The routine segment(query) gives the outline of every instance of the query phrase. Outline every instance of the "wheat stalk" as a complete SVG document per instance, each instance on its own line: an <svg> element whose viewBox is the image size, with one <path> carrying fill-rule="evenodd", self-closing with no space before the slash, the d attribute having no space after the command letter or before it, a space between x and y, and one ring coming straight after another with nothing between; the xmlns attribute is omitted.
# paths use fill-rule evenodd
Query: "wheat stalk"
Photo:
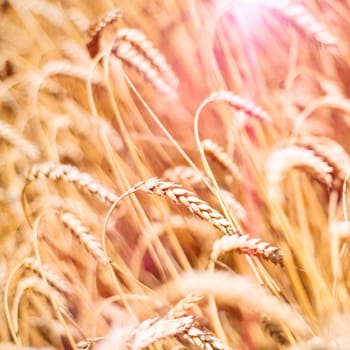
<svg viewBox="0 0 350 350"><path fill-rule="evenodd" d="M118 198L116 194L111 190L102 185L94 178L89 174L80 172L76 167L65 164L57 164L50 162L34 165L28 172L26 176L26 182L28 184L38 179L47 178L54 181L60 180L73 183L86 191L103 203L107 203L110 204L115 202Z"/></svg>
<svg viewBox="0 0 350 350"><path fill-rule="evenodd" d="M103 265L108 265L111 261L110 257L107 256L102 247L100 243L91 235L90 231L81 221L77 216L70 212L64 212L59 215L60 219L65 226L69 228L73 235L78 238L78 239L85 247L88 252L99 262Z"/></svg>
<svg viewBox="0 0 350 350"><path fill-rule="evenodd" d="M258 238L252 238L247 234L241 235L236 234L229 236L224 236L215 241L212 250L210 258L213 260L217 260L220 255L231 250L236 251L239 253L246 254L252 256L257 256L276 264L283 266L283 257L280 251L277 247L271 246L270 243L263 242Z"/></svg>

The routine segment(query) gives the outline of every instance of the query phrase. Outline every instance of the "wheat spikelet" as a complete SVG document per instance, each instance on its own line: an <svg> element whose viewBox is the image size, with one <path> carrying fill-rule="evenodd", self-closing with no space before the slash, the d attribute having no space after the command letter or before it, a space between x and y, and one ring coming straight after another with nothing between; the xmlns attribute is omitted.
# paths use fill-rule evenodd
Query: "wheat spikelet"
<svg viewBox="0 0 350 350"><path fill-rule="evenodd" d="M332 184L332 178L331 174L333 170L331 166L324 161L312 151L307 149L295 146L289 146L273 151L269 156L265 164L266 177L270 187L270 194L280 201L281 199L281 193L279 187L279 185L282 181L293 168L300 169L304 171L318 181L324 184L329 188Z"/></svg>
<svg viewBox="0 0 350 350"><path fill-rule="evenodd" d="M322 158L325 162L331 166L333 170L332 174L334 178L333 184L336 186L340 186L345 179L347 174L350 170L350 157L349 155L340 144L331 139L324 137L306 136L304 137L299 137L296 141L296 145L312 150L318 157Z"/></svg>
<svg viewBox="0 0 350 350"><path fill-rule="evenodd" d="M219 92L214 92L208 97L203 101L202 105L215 102L225 102L239 111L242 111L248 115L252 117L256 118L260 120L271 121L272 119L267 112L263 111L260 107L256 105L251 101L245 99L235 94L230 91L217 91Z"/></svg>
<svg viewBox="0 0 350 350"><path fill-rule="evenodd" d="M242 177L237 167L232 161L231 157L219 146L211 140L210 139L206 139L201 142L201 144L206 154L207 154L222 167L236 178L241 179Z"/></svg>
<svg viewBox="0 0 350 350"><path fill-rule="evenodd" d="M305 36L310 39L328 49L334 52L337 46L336 38L330 33L327 30L307 9L303 4L297 3L293 1L288 0L284 0L276 3L273 8L277 13L298 31Z"/></svg>
<svg viewBox="0 0 350 350"><path fill-rule="evenodd" d="M247 234L241 235L236 234L229 236L224 236L214 242L211 254L211 259L216 260L223 253L233 250L243 254L254 256L258 256L263 258L274 263L283 266L283 257L281 253L277 247L271 246L268 242L263 242L258 238L252 238Z"/></svg>
<svg viewBox="0 0 350 350"><path fill-rule="evenodd" d="M188 310L192 308L200 302L203 298L202 294L196 293L190 293L190 294L186 296L182 299L167 313L166 318L169 319L178 318L186 316Z"/></svg>
<svg viewBox="0 0 350 350"><path fill-rule="evenodd" d="M73 235L77 237L81 243L85 246L86 250L99 262L104 265L105 265L111 262L111 260L105 253L100 243L91 235L90 231L73 213L69 212L64 212L59 215L60 219L65 226L69 228Z"/></svg>
<svg viewBox="0 0 350 350"><path fill-rule="evenodd" d="M154 319L148 319L141 323L132 333L133 340L131 344L131 350L139 350L147 347L153 343L163 338L169 337L185 333L193 326L194 321L193 316L187 316L183 317L174 319L162 319L158 320Z"/></svg>
<svg viewBox="0 0 350 350"><path fill-rule="evenodd" d="M94 57L97 53L99 49L99 42L102 31L107 27L122 17L122 12L118 9L114 9L106 13L90 26L87 33L90 39L88 43L87 42L87 47L91 56Z"/></svg>
<svg viewBox="0 0 350 350"><path fill-rule="evenodd" d="M46 264L42 264L37 260L33 258L26 258L23 262L23 266L41 276L41 267L45 275L46 279L50 286L51 286L61 293L65 295L72 295L72 290L70 286L66 280L62 276L58 275L56 271L53 268Z"/></svg>
<svg viewBox="0 0 350 350"><path fill-rule="evenodd" d="M50 162L35 165L27 172L26 178L27 184L37 179L46 178L50 179L54 181L60 180L73 183L79 187L85 190L103 203L108 203L110 204L114 202L118 199L117 195L110 189L106 188L90 175L86 173L81 173L77 168L70 165L64 164L57 164Z"/></svg>
<svg viewBox="0 0 350 350"><path fill-rule="evenodd" d="M191 327L187 332L178 338L183 339L190 344L200 349L207 350L231 350L231 347L225 344L217 337L213 334L207 331L200 329L196 327Z"/></svg>
<svg viewBox="0 0 350 350"><path fill-rule="evenodd" d="M178 80L175 74L166 61L164 57L160 51L154 47L152 42L146 38L145 34L140 31L140 30L128 28L122 28L116 33L115 41L125 41L129 43L145 57L151 64L160 74L169 85L175 89L178 84Z"/></svg>
<svg viewBox="0 0 350 350"><path fill-rule="evenodd" d="M235 231L231 224L221 213L214 209L206 202L196 197L194 193L188 191L181 186L177 184L156 178L154 178L141 182L137 184L127 192L132 193L139 190L146 192L155 194L163 197L167 197L175 203L184 205L190 212L209 222L225 234L234 234Z"/></svg>
<svg viewBox="0 0 350 350"><path fill-rule="evenodd" d="M0 119L0 137L15 146L31 159L34 160L38 159L40 156L40 152L37 146L27 140L21 135L19 133L16 129L4 121Z"/></svg>

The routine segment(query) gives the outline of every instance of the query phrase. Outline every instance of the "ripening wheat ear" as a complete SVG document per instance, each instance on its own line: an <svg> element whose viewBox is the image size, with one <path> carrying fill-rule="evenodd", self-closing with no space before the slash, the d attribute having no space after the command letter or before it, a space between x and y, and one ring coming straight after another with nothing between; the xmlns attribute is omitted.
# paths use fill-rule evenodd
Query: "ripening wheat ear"
<svg viewBox="0 0 350 350"><path fill-rule="evenodd" d="M102 185L94 178L89 174L80 172L76 167L65 164L57 164L50 162L34 165L28 172L26 176L26 185L38 179L46 178L55 181L60 180L76 184L80 188L81 188L99 200L100 202L110 204L116 201L118 197L113 190L109 189Z"/></svg>
<svg viewBox="0 0 350 350"><path fill-rule="evenodd" d="M242 175L240 174L239 170L235 164L233 162L230 156L218 145L211 140L207 139L206 139L201 142L204 151L213 161L218 163L223 169L227 171L236 178L238 179L242 179Z"/></svg>
<svg viewBox="0 0 350 350"><path fill-rule="evenodd" d="M208 331L202 330L196 327L191 327L187 332L179 336L180 339L183 340L190 345L194 346L199 349L208 350L231 350L232 348L222 342L220 338L216 337L215 335Z"/></svg>
<svg viewBox="0 0 350 350"><path fill-rule="evenodd" d="M260 120L271 121L272 119L267 112L263 111L261 108L251 101L245 99L235 94L230 91L217 91L219 92L214 92L202 102L201 106L205 106L207 104L215 102L225 102L239 111L243 111L245 113L249 116L253 117Z"/></svg>
<svg viewBox="0 0 350 350"><path fill-rule="evenodd" d="M90 39L88 43L87 42L87 47L91 56L94 57L97 53L99 50L99 43L102 32L105 28L116 21L123 16L121 10L117 9L113 9L105 14L92 24L88 30L87 33Z"/></svg>
<svg viewBox="0 0 350 350"><path fill-rule="evenodd" d="M12 318L14 326L16 333L18 332L18 322L20 302L22 297L26 291L31 290L44 296L49 300L54 297L56 304L63 309L67 309L67 304L65 299L52 288L47 288L47 285L41 279L36 276L33 276L22 279L16 283L16 292L12 304L13 304L12 311Z"/></svg>
<svg viewBox="0 0 350 350"><path fill-rule="evenodd" d="M293 168L302 170L318 181L330 188L332 184L332 178L331 174L333 170L331 166L324 161L312 151L301 147L293 146L289 146L280 149L274 150L269 156L265 164L266 177L269 185L270 194L274 196L276 200L281 200L282 194L280 190L280 184L287 175Z"/></svg>
<svg viewBox="0 0 350 350"><path fill-rule="evenodd" d="M350 170L350 156L341 145L333 140L326 137L305 136L303 137L298 137L295 143L300 146L312 150L315 154L315 155L324 160L333 169L332 174L334 178L333 181L333 185L336 187L340 187L345 180L346 176Z"/></svg>
<svg viewBox="0 0 350 350"><path fill-rule="evenodd" d="M85 247L88 252L99 262L103 265L110 264L111 260L106 254L103 249L101 245L94 237L90 232L90 231L73 213L69 212L64 212L59 215L59 217L62 222L72 233Z"/></svg>
<svg viewBox="0 0 350 350"><path fill-rule="evenodd" d="M310 330L302 315L289 304L268 293L267 290L247 277L237 275L224 271L192 271L183 274L173 281L169 282L164 286L160 287L160 292L167 296L170 301L178 298L182 295L186 295L194 291L198 293L213 295L218 303L226 305L248 309L264 315L264 317L269 317L273 322L282 323L291 331L297 335L304 336L310 334Z"/></svg>
<svg viewBox="0 0 350 350"><path fill-rule="evenodd" d="M158 340L173 336L180 335L186 332L193 326L194 320L193 316L187 316L174 319L148 319L141 323L132 333L128 342L131 346L131 350L140 350L147 347Z"/></svg>
<svg viewBox="0 0 350 350"><path fill-rule="evenodd" d="M204 179L210 184L212 183L209 177L207 177L204 173L200 173L191 167L183 166L178 166L176 167L167 169L163 174L163 177L167 180L177 183L187 183L192 186L199 188L205 188L206 186L202 179ZM245 221L247 217L246 211L243 207L234 197L232 193L224 189L220 188L221 195L222 195L231 212L237 219L241 221Z"/></svg>
<svg viewBox="0 0 350 350"><path fill-rule="evenodd" d="M151 179L138 183L129 190L128 193L133 193L137 191L141 191L151 193L171 199L174 203L183 205L192 213L209 222L225 234L234 234L235 231L231 224L221 213L214 209L206 202L196 197L194 193L186 190L181 186L177 184L156 178L151 178Z"/></svg>
<svg viewBox="0 0 350 350"><path fill-rule="evenodd" d="M189 310L198 304L203 298L203 296L199 293L195 293L195 292L189 294L182 299L167 313L166 318L170 319L182 317L186 316Z"/></svg>
<svg viewBox="0 0 350 350"><path fill-rule="evenodd" d="M116 45L119 41L124 41L130 43L132 46L134 48L149 61L153 68L158 71L160 75L168 85L175 89L178 84L178 79L160 51L153 46L152 42L147 39L144 33L143 34L140 30L128 28L121 28L117 33L115 37L115 41Z"/></svg>
<svg viewBox="0 0 350 350"><path fill-rule="evenodd" d="M37 260L33 258L26 258L22 263L23 267L28 269L32 271L41 277L41 267L49 285L61 293L68 296L72 294L72 289L68 282L53 269L53 268L46 264L42 264Z"/></svg>
<svg viewBox="0 0 350 350"><path fill-rule="evenodd" d="M37 146L27 140L13 127L4 121L0 119L0 138L1 138L10 143L16 147L32 160L37 160L40 156L40 152Z"/></svg>
<svg viewBox="0 0 350 350"><path fill-rule="evenodd" d="M68 60L55 60L49 62L44 65L40 72L42 74L41 79L45 79L47 77L54 75L64 75L80 79L86 81L90 75L91 71L88 66L80 64L75 64ZM97 84L103 81L95 69L91 78L91 83Z"/></svg>
<svg viewBox="0 0 350 350"><path fill-rule="evenodd" d="M143 76L145 80L152 84L155 89L162 94L172 97L176 95L176 92L173 86L169 85L168 81L164 79L164 78L156 68L154 68L151 62L145 55L132 45L132 43L125 41L116 44L113 48L112 53L125 64L130 67Z"/></svg>
<svg viewBox="0 0 350 350"><path fill-rule="evenodd" d="M223 253L230 251L236 251L240 253L252 256L257 256L276 264L283 266L283 257L279 249L273 246L266 242L262 242L260 238L250 238L248 234L242 235L235 234L230 236L224 236L217 240L215 242L213 246L210 259L214 260L218 260L216 259Z"/></svg>
<svg viewBox="0 0 350 350"><path fill-rule="evenodd" d="M327 30L307 9L303 4L297 3L292 0L282 0L275 3L271 9L275 11L280 17L286 21L292 26L300 33L307 38L320 45L330 50L330 52L336 52L337 46L336 38L330 33Z"/></svg>

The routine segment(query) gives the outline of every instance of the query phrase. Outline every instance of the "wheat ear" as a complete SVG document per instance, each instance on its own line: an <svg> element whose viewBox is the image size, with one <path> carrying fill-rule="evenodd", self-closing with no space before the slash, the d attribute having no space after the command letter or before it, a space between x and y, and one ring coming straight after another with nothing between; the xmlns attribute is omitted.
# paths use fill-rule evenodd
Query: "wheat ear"
<svg viewBox="0 0 350 350"><path fill-rule="evenodd" d="M72 289L67 281L61 276L50 266L46 264L42 264L36 259L30 257L25 259L22 263L25 268L29 269L41 277L41 267L45 275L46 279L50 286L57 290L59 292L65 295L72 295Z"/></svg>
<svg viewBox="0 0 350 350"><path fill-rule="evenodd" d="M167 169L163 174L163 177L167 180L178 183L187 183L192 186L200 188L206 188L206 184L203 182L203 178L210 184L212 183L209 177L207 177L204 173L200 173L196 170L191 167L183 166L179 166ZM221 194L225 200L232 214L240 220L245 221L247 217L247 213L243 207L234 197L232 193L226 190L219 188Z"/></svg>
<svg viewBox="0 0 350 350"><path fill-rule="evenodd" d="M133 193L140 190L144 192L151 193L164 197L167 197L175 203L184 205L190 212L209 222L225 234L232 234L236 233L230 222L219 212L211 207L208 203L196 197L194 193L185 189L180 185L162 180L157 178L153 178L141 182L132 187L128 192Z"/></svg>
<svg viewBox="0 0 350 350"><path fill-rule="evenodd" d="M114 9L106 13L90 26L87 32L87 33L90 38L89 42L87 43L87 47L91 56L94 57L97 53L99 50L99 42L102 31L108 26L116 21L120 18L122 17L122 12L118 9Z"/></svg>
<svg viewBox="0 0 350 350"><path fill-rule="evenodd" d="M267 292L267 290L249 278L245 276L236 275L225 271L193 271L184 273L176 279L159 288L159 292L167 296L169 300L174 300L184 295L194 292L214 296L217 302L235 307L246 308L259 313L270 319L274 322L285 324L288 329L301 336L310 335L310 330L302 315L289 304L280 300L276 297Z"/></svg>
<svg viewBox="0 0 350 350"><path fill-rule="evenodd" d="M203 298L203 296L199 293L195 293L195 292L189 294L183 298L167 313L166 318L169 319L177 318L186 316L189 310L198 304Z"/></svg>
<svg viewBox="0 0 350 350"><path fill-rule="evenodd" d="M235 94L230 91L217 91L219 92L214 92L202 102L201 106L211 103L216 102L225 102L236 109L245 113L249 116L256 118L260 120L271 121L272 119L267 112L263 110L253 102L245 99Z"/></svg>
<svg viewBox="0 0 350 350"><path fill-rule="evenodd" d="M132 341L128 342L132 344L131 346L131 350L140 350L147 347L153 343L163 338L169 337L185 333L193 326L194 320L193 316L188 316L174 319L148 319L143 322L132 332L131 337Z"/></svg>
<svg viewBox="0 0 350 350"><path fill-rule="evenodd" d="M60 180L73 183L86 191L103 203L107 203L110 204L116 201L118 197L113 191L100 184L97 180L90 175L89 174L80 172L76 167L70 165L64 164L57 164L50 162L39 164L33 166L28 172L26 176L26 180L27 184L28 184L37 179L46 178L55 181Z"/></svg>
<svg viewBox="0 0 350 350"><path fill-rule="evenodd" d="M15 128L4 121L0 119L0 138L1 138L15 146L27 156L34 161L40 157L40 152L37 146L25 139Z"/></svg>
<svg viewBox="0 0 350 350"><path fill-rule="evenodd" d="M329 188L332 186L332 178L331 174L333 170L332 167L319 157L312 151L301 147L294 146L290 146L274 150L269 156L265 164L266 177L270 187L270 194L280 201L281 197L281 193L279 187L280 184L287 175L293 168L303 170L313 178L324 184Z"/></svg>
<svg viewBox="0 0 350 350"><path fill-rule="evenodd" d="M205 153L221 166L224 170L228 171L231 174L236 178L238 179L242 179L242 175L240 174L239 170L235 164L233 162L231 158L225 151L225 150L211 140L210 139L206 139L201 142L201 144Z"/></svg>
<svg viewBox="0 0 350 350"><path fill-rule="evenodd" d="M231 347L222 342L220 339L210 332L205 330L202 330L196 327L192 327L184 334L179 336L179 338L184 340L188 343L200 349L205 350L231 350Z"/></svg>
<svg viewBox="0 0 350 350"><path fill-rule="evenodd" d="M115 39L116 42L120 41L124 41L128 42L146 58L156 70L158 70L160 74L163 78L169 85L175 89L178 84L178 79L161 52L156 48L154 46L152 42L148 40L145 34L139 30L130 28L121 28L117 33Z"/></svg>
<svg viewBox="0 0 350 350"><path fill-rule="evenodd" d="M132 44L128 42L123 41L116 44L113 48L112 53L124 63L128 66L136 70L139 74L143 76L146 81L150 82L157 91L165 95L174 96L175 92L174 88L165 80L158 70L154 68L152 64L147 57L133 46Z"/></svg>
<svg viewBox="0 0 350 350"><path fill-rule="evenodd" d="M289 0L285 0L276 3L272 9L276 11L277 13L300 33L306 37L326 48L333 52L337 49L337 45L336 38L330 33L326 29L321 22L320 22L309 12L305 6L299 3Z"/></svg>
<svg viewBox="0 0 350 350"><path fill-rule="evenodd" d="M279 249L273 246L266 242L262 242L260 238L250 238L249 234L241 235L235 234L230 236L224 236L215 241L212 249L211 256L211 260L217 260L221 254L232 250L244 254L252 256L257 256L276 264L283 266L283 257Z"/></svg>
<svg viewBox="0 0 350 350"><path fill-rule="evenodd" d="M48 289L44 281L40 279L36 276L33 277L28 277L20 280L16 285L16 292L13 301L12 319L14 320L14 327L17 333L18 331L18 320L20 301L22 297L26 290L32 290L43 295L51 302L51 297L54 297L57 305L63 309L67 309L67 304L65 299L54 289Z"/></svg>
<svg viewBox="0 0 350 350"><path fill-rule="evenodd" d="M312 150L315 154L317 156L323 159L333 169L332 174L334 178L333 184L337 187L341 186L346 177L347 174L350 170L350 156L340 144L331 139L326 137L304 136L305 137L300 137L295 141L296 145Z"/></svg>
<svg viewBox="0 0 350 350"><path fill-rule="evenodd" d="M70 212L64 212L59 215L59 217L62 222L72 233L85 247L88 252L99 262L104 265L108 264L112 261L106 254L103 249L100 243L92 235L87 227L82 223L80 219Z"/></svg>

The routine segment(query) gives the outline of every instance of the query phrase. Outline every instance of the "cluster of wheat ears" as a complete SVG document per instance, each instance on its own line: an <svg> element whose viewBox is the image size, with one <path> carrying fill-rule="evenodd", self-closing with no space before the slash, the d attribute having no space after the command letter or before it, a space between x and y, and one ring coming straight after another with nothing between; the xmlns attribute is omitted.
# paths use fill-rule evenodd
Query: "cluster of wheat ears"
<svg viewBox="0 0 350 350"><path fill-rule="evenodd" d="M350 349L350 256L348 245L350 235L348 179L350 175L350 89L349 0L280 0L272 1L222 0L1 0L0 11L0 350L35 349L89 350L192 349L217 350L308 349L321 350Z"/></svg>

